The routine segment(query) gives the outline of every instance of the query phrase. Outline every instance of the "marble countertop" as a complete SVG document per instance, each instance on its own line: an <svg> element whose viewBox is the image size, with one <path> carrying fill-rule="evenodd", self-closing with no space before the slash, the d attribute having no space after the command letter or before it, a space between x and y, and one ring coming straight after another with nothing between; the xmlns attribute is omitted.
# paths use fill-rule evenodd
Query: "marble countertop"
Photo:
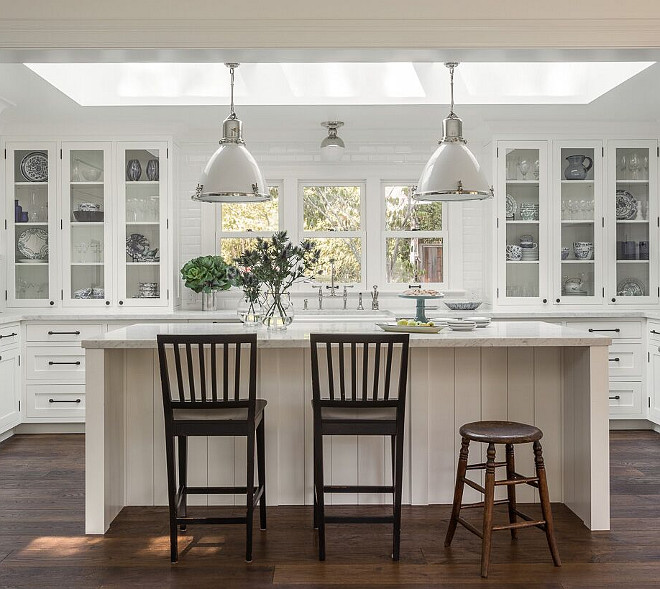
<svg viewBox="0 0 660 589"><path fill-rule="evenodd" d="M608 346L611 342L610 338L567 327L535 321L497 321L487 327L468 332L455 332L446 328L437 334L411 334L411 347L498 347L545 346ZM118 329L97 338L82 341L82 348L93 349L155 348L157 334L184 335L233 333L238 326L229 324L193 324L157 323L153 324L138 324ZM288 329L280 331L256 330L260 348L303 348L309 346L309 333L384 333L374 322L295 322Z"/></svg>

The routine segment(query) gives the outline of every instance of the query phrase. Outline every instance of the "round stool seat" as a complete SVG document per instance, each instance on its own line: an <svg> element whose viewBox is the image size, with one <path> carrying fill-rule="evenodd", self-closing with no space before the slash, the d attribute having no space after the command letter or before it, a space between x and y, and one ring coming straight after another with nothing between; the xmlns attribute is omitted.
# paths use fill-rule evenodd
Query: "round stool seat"
<svg viewBox="0 0 660 589"><path fill-rule="evenodd" d="M543 435L542 431L538 428L534 426L522 423L503 421L481 421L464 424L459 431L460 435L473 441L500 444L517 444L534 442L540 440Z"/></svg>

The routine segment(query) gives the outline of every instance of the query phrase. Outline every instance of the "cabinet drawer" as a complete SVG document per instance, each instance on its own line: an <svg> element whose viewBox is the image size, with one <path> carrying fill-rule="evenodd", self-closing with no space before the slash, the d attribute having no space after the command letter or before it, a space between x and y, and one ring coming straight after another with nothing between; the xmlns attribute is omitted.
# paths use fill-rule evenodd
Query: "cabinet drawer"
<svg viewBox="0 0 660 589"><path fill-rule="evenodd" d="M642 412L642 385L638 382L611 382L609 388L609 411L611 416L639 414Z"/></svg>
<svg viewBox="0 0 660 589"><path fill-rule="evenodd" d="M26 328L26 341L31 342L79 342L84 339L94 338L100 335L104 332L104 328L103 324L75 324L53 323L29 323Z"/></svg>
<svg viewBox="0 0 660 589"><path fill-rule="evenodd" d="M56 384L54 385L30 385L26 387L26 395L27 407L26 414L28 418L84 418L85 412L85 385L70 385Z"/></svg>
<svg viewBox="0 0 660 589"><path fill-rule="evenodd" d="M593 332L591 333L601 334L616 339L637 339L642 337L642 325L640 321L630 321L613 320L609 321L568 321L566 326Z"/></svg>
<svg viewBox="0 0 660 589"><path fill-rule="evenodd" d="M9 324L0 326L0 347L4 348L5 347L11 345L18 345L20 337L19 324L15 323L16 324Z"/></svg>
<svg viewBox="0 0 660 589"><path fill-rule="evenodd" d="M642 361L643 357L642 350L642 344L630 343L614 343L609 346L608 356L609 358L609 373L610 377L641 377L642 371Z"/></svg>
<svg viewBox="0 0 660 589"><path fill-rule="evenodd" d="M37 380L53 382L79 383L84 384L85 372L85 355L84 350L77 346L26 346L26 379L31 380Z"/></svg>

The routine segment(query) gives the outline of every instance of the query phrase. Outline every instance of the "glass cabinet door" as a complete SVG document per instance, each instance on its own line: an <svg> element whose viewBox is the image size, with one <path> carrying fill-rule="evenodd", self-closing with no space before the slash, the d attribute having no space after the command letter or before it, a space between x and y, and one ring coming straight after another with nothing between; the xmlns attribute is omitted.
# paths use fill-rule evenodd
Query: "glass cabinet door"
<svg viewBox="0 0 660 589"><path fill-rule="evenodd" d="M608 216L610 220L610 233L611 277L609 283L610 303L637 304L657 299L657 222L657 143L653 141L612 142L608 147Z"/></svg>
<svg viewBox="0 0 660 589"><path fill-rule="evenodd" d="M119 283L118 304L130 306L153 306L166 304L168 298L166 265L167 245L167 201L166 197L167 161L167 144L120 143L118 147L120 194L118 215L121 228L119 243Z"/></svg>
<svg viewBox="0 0 660 589"><path fill-rule="evenodd" d="M552 252L554 271L555 303L582 304L593 302L602 302L603 292L602 270L604 255L602 239L602 144L598 142L554 142L553 174L554 200L555 213L559 215L559 223L553 225L558 229L559 247Z"/></svg>
<svg viewBox="0 0 660 589"><path fill-rule="evenodd" d="M7 266L9 275L7 299L10 306L19 307L55 306L57 252L54 247L55 241L56 147L55 143L20 143L7 144L6 174L7 188L8 252Z"/></svg>
<svg viewBox="0 0 660 589"><path fill-rule="evenodd" d="M504 303L527 304L547 303L548 215L550 211L547 202L547 147L545 142L520 141L520 142L498 142L498 258L498 267L504 270L498 272L498 283L497 294L499 301Z"/></svg>
<svg viewBox="0 0 660 589"><path fill-rule="evenodd" d="M65 304L92 306L110 304L111 266L112 259L108 246L111 242L111 207L109 162L110 158L110 143L64 143L62 151L62 194L63 268L63 299Z"/></svg>

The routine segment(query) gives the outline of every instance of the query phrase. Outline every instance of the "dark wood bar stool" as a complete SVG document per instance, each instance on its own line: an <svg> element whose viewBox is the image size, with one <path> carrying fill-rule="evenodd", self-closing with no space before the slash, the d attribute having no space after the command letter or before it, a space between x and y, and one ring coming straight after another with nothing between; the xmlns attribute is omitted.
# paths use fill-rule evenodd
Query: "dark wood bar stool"
<svg viewBox="0 0 660 589"><path fill-rule="evenodd" d="M367 335L347 334L310 334L311 351L314 427L314 527L318 528L319 548L319 560L325 560L325 523L393 523L393 560L399 560L400 546L404 426L409 346L409 336L405 334L371 334ZM389 436L391 441L393 485L324 485L323 439L325 435L376 436ZM389 516L325 516L324 493L393 493L393 514ZM347 379L346 367L350 375ZM321 373L325 377L322 384ZM337 380L338 390L334 387ZM319 345L323 351L319 354Z"/></svg>
<svg viewBox="0 0 660 589"><path fill-rule="evenodd" d="M157 336L165 422L170 528L171 562L178 561L177 526L183 531L188 524L246 524L246 561L252 561L252 533L254 507L260 505L260 529L266 530L265 460L264 417L265 400L256 399L257 334L229 334L231 335ZM187 439L191 436L247 436L247 478L245 487L193 487L187 485ZM193 494L240 494L246 494L246 515L239 517L187 517L187 497ZM258 487L254 488L254 468L255 440L256 438ZM178 447L178 487L175 449L175 439ZM245 347L248 353L241 353Z"/></svg>
<svg viewBox="0 0 660 589"><path fill-rule="evenodd" d="M482 421L465 424L459 430L462 440L457 471L453 508L445 542L446 547L450 547L458 522L482 539L481 576L487 578L490 558L492 531L510 530L512 538L516 540L518 528L536 527L544 531L555 566L562 566L554 535L553 521L541 445L539 441L544 433L537 427L520 423L500 421ZM526 484L538 489L543 519L536 520L517 510L516 504L515 485ZM536 476L527 477L515 472L514 444L533 443ZM488 443L486 463L468 465L469 441ZM483 528L479 530L460 516L460 510L473 507L483 507ZM468 505L462 505L462 496L465 483L484 494L484 502ZM508 504L509 524L493 525L493 507L497 504ZM485 470L485 487L467 478L466 474L468 470ZM506 462L496 462L495 444L504 444L506 448ZM507 499L494 501L495 487L504 485L507 489ZM495 480L495 471L496 467L506 467L506 479ZM516 521L519 516L523 521Z"/></svg>

